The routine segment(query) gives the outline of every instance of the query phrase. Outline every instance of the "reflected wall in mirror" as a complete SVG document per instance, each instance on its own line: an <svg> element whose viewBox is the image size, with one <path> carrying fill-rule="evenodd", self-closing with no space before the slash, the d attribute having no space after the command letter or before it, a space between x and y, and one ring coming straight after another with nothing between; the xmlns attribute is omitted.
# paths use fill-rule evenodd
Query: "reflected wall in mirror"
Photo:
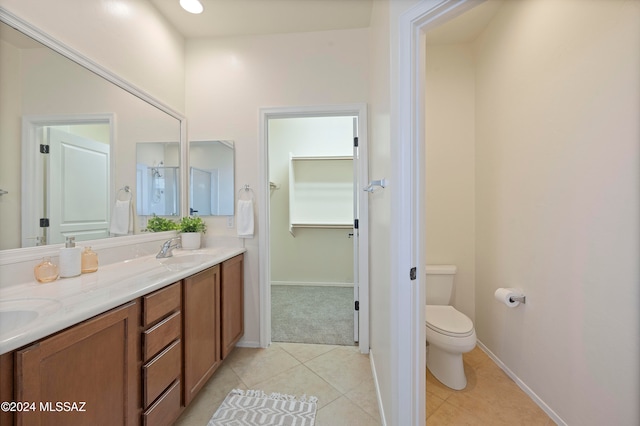
<svg viewBox="0 0 640 426"><path fill-rule="evenodd" d="M174 142L162 143L137 143L136 156L136 184L137 190L136 211L139 216L178 216L180 200L180 145Z"/></svg>
<svg viewBox="0 0 640 426"><path fill-rule="evenodd" d="M32 246L49 243L57 243L67 235L74 235L78 241L117 235L110 231L119 189L129 185L135 203L137 191L136 143L170 142L180 146L182 117L152 98L113 76L108 79L99 75L111 75L101 70L98 65L86 63L77 54L74 61L39 42L12 27L18 28L73 58L71 50L16 18L3 12L0 16L0 156L0 188L8 192L0 197L0 214L3 224L0 228L0 250ZM111 117L108 136L89 138L104 144L108 138L109 159L92 157L100 163L101 171L73 168L88 164L80 160L72 167L62 165L57 169L37 164L52 160L33 160L30 155L52 155L39 153L40 140L46 140L47 120L53 117L55 126L65 126L64 132L71 134L84 133L75 127L81 123L67 123L56 120L90 118L99 115ZM44 187L44 176L50 174L46 181L53 185L55 179L79 191L73 200L63 200L64 207L60 208L52 205L60 201ZM48 218L50 223L60 223L60 229L54 232L40 227L40 218ZM130 218L134 232L139 232L145 225L132 214ZM89 230L74 228L75 224L86 220L92 223ZM65 149L65 153L56 152L55 155L74 156L82 149ZM182 199L178 196L177 207L172 209L172 213L181 214ZM97 201L91 198L99 192L103 195ZM90 215L87 219L80 212L89 210ZM102 167L110 173L103 174Z"/></svg>
<svg viewBox="0 0 640 426"><path fill-rule="evenodd" d="M225 215L230 216L234 214L234 167L235 157L234 142L227 140L217 140L215 141L190 141L189 146L189 199L190 215L207 216Z"/></svg>

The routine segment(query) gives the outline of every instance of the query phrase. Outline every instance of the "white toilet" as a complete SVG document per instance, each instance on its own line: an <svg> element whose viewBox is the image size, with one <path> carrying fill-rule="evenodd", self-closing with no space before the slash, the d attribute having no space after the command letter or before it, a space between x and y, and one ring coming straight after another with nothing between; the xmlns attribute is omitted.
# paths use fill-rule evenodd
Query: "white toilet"
<svg viewBox="0 0 640 426"><path fill-rule="evenodd" d="M454 279L457 267L453 265L427 265L426 270L426 338L428 344L427 359L427 369L442 383L448 387L456 390L465 389L467 382L463 367L462 354L471 351L476 345L476 334L472 321L465 315L449 305L452 296Z"/></svg>

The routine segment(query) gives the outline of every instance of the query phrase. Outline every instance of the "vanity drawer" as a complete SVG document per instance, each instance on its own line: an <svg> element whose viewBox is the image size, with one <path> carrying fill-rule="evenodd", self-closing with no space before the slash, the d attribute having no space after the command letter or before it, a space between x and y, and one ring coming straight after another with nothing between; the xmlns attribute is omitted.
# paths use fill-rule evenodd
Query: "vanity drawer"
<svg viewBox="0 0 640 426"><path fill-rule="evenodd" d="M171 315L151 328L143 332L144 361L148 360L172 342L180 337L181 329L181 312L176 312Z"/></svg>
<svg viewBox="0 0 640 426"><path fill-rule="evenodd" d="M181 304L181 294L180 283L179 282L170 285L162 289L143 297L143 326L148 326L170 313L179 309Z"/></svg>
<svg viewBox="0 0 640 426"><path fill-rule="evenodd" d="M143 424L146 426L158 426L171 425L176 419L181 411L180 386L180 381L176 380L166 392L143 414Z"/></svg>
<svg viewBox="0 0 640 426"><path fill-rule="evenodd" d="M147 407L163 393L175 379L179 378L181 369L181 341L177 340L167 348L143 366L144 407Z"/></svg>

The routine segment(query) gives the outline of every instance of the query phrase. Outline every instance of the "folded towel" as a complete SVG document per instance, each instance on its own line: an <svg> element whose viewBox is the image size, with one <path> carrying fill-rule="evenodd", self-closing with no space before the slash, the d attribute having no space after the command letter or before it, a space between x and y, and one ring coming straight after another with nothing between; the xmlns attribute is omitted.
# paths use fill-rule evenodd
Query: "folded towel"
<svg viewBox="0 0 640 426"><path fill-rule="evenodd" d="M239 237L244 238L253 238L254 230L254 217L253 200L238 200L237 223L237 232Z"/></svg>
<svg viewBox="0 0 640 426"><path fill-rule="evenodd" d="M133 232L133 219L132 204L130 200L122 201L124 200L116 200L112 213L110 227L110 233L116 235L126 235Z"/></svg>

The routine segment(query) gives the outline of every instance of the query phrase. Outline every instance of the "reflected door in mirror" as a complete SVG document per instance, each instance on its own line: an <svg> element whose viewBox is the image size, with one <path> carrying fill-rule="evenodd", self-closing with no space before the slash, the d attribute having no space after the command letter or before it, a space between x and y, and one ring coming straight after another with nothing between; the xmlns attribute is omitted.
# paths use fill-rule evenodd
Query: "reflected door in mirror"
<svg viewBox="0 0 640 426"><path fill-rule="evenodd" d="M235 153L233 141L219 140L217 141L192 141L189 145L189 206L191 215L206 216L225 215L229 216L234 214L234 203L235 199L234 188L234 169Z"/></svg>

